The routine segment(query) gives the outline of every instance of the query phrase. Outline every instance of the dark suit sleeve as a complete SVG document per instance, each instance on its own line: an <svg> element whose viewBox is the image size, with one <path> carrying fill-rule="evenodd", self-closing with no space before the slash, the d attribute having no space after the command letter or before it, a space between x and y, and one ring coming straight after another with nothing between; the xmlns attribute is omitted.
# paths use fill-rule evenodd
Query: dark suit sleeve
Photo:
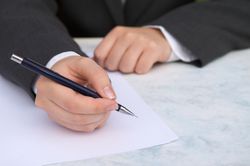
<svg viewBox="0 0 250 166"><path fill-rule="evenodd" d="M250 0L212 0L210 1L193 3L177 8L170 12L164 15L158 19L150 23L152 25L162 25L170 33L184 46L192 52L200 61L202 66L232 50L244 49L250 47Z"/></svg>
<svg viewBox="0 0 250 166"><path fill-rule="evenodd" d="M1 42L0 51L0 69L1 75L25 89L32 96L32 87L36 77L36 75L14 63L9 60L12 53L14 53L20 56L31 58L45 65L54 55L66 51L74 51L80 54L82 54L80 49L72 39L63 25L56 17L57 7L56 1L52 0L1 0L0 5L0 44Z"/></svg>

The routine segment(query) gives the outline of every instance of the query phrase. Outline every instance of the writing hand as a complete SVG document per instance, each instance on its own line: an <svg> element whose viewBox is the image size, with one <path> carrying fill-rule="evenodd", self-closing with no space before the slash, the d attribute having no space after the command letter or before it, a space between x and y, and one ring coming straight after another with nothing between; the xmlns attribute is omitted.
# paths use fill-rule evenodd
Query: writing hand
<svg viewBox="0 0 250 166"><path fill-rule="evenodd" d="M56 83L42 76L38 80L36 83L37 93L35 101L36 106L41 108L46 111L49 117L50 118L59 124L69 129L76 131L90 132L94 130L103 126L107 120L109 116L111 111L117 109L117 104L114 99L115 99L115 94L110 83L107 73L91 59L85 57L75 56L70 57L66 58L59 61L53 65L52 69L62 75L78 83L83 85L87 85L92 88L96 90L103 98L94 99L90 97L84 96L66 87Z"/></svg>

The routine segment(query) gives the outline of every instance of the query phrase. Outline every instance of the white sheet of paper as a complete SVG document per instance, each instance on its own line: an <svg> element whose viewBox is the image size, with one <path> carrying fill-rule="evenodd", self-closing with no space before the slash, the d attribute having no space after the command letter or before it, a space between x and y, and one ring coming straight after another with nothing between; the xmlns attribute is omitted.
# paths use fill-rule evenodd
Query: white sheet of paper
<svg viewBox="0 0 250 166"><path fill-rule="evenodd" d="M118 112L113 112L110 117L106 125L101 129L99 129L92 133L83 133L73 132L62 127L49 120L45 112L35 107L31 98L22 90L5 79L0 74L0 107L1 111L0 122L0 165L11 166L35 166L66 161L79 160L111 154L124 152L153 146L170 142L178 138L145 103L123 78L119 73L111 73L110 76L113 85L118 97L119 102L126 106L136 114L138 118L125 115Z"/></svg>

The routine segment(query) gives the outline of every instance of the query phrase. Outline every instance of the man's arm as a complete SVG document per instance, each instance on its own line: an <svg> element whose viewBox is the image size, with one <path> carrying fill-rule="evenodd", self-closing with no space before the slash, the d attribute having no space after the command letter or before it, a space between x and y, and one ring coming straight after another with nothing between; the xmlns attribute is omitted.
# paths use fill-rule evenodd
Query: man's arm
<svg viewBox="0 0 250 166"><path fill-rule="evenodd" d="M52 56L62 52L70 50L82 55L82 53L79 48L73 41L64 27L56 17L56 5L55 1L49 0L2 0L0 6L0 33L1 53L0 70L2 75L21 86L32 95L32 87L36 76L15 64L10 62L9 58L13 52L24 57L29 57L45 65L50 60ZM36 82L37 91L35 99L35 105L46 111L49 117L56 122L61 125L72 130L79 131L90 132L103 126L107 120L111 111L117 108L117 104L115 101L115 94L109 79L107 73L89 58L78 56L71 56L58 61L54 64L51 69L76 82L82 84L87 84L97 91L103 98L96 99L80 95L68 88L60 85L52 81L40 76Z"/></svg>
<svg viewBox="0 0 250 166"><path fill-rule="evenodd" d="M35 80L36 76L30 72L22 69L17 65L13 64L9 59L12 53L15 53L22 56L31 58L45 65L54 55L66 51L73 51L79 54L83 55L80 49L72 39L63 25L56 17L57 7L56 1L50 0L2 0L0 6L0 41L1 45L0 50L1 54L0 67L1 75L14 82L26 90L32 96L32 85Z"/></svg>
<svg viewBox="0 0 250 166"><path fill-rule="evenodd" d="M169 13L167 13L158 19L150 23L150 25L161 25L170 33L184 46L189 50L199 59L202 66L232 50L244 49L250 47L250 9L250 1L246 0L218 0L216 1L212 1L200 2L189 4L176 9Z"/></svg>
<svg viewBox="0 0 250 166"><path fill-rule="evenodd" d="M102 66L110 70L118 70L122 72L129 73L133 72L140 73L146 73L156 63L171 60L170 52L175 53L180 60L182 56L192 55L191 61L195 59L198 59L200 63L195 63L198 65L204 65L232 50L242 49L250 47L250 20L250 1L242 0L237 1L231 0L218 0L216 1L197 2L180 7L163 15L154 21L148 23L145 25L155 25L163 27L174 39L167 37L167 40L162 40L164 36L149 28L145 30L145 27L137 28L119 27L112 30L104 39L97 48L95 52L95 60ZM177 44L173 44L173 41L178 41ZM181 60L185 61L186 57ZM186 55L182 55L184 52Z"/></svg>

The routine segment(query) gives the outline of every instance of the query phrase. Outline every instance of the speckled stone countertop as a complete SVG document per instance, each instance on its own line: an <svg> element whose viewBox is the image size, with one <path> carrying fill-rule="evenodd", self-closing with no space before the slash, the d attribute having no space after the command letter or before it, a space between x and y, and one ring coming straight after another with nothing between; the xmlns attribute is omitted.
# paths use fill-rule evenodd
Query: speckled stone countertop
<svg viewBox="0 0 250 166"><path fill-rule="evenodd" d="M99 166L126 165L146 165L197 166L250 166L250 49L241 51L233 52L224 57L217 60L202 68L198 68L188 64L181 63L161 64L157 66L149 73L145 75L137 75L133 74L124 76L146 102L169 126L179 137L178 141L168 144L140 150L98 158L61 163L49 165L50 166L80 166L84 165Z"/></svg>

